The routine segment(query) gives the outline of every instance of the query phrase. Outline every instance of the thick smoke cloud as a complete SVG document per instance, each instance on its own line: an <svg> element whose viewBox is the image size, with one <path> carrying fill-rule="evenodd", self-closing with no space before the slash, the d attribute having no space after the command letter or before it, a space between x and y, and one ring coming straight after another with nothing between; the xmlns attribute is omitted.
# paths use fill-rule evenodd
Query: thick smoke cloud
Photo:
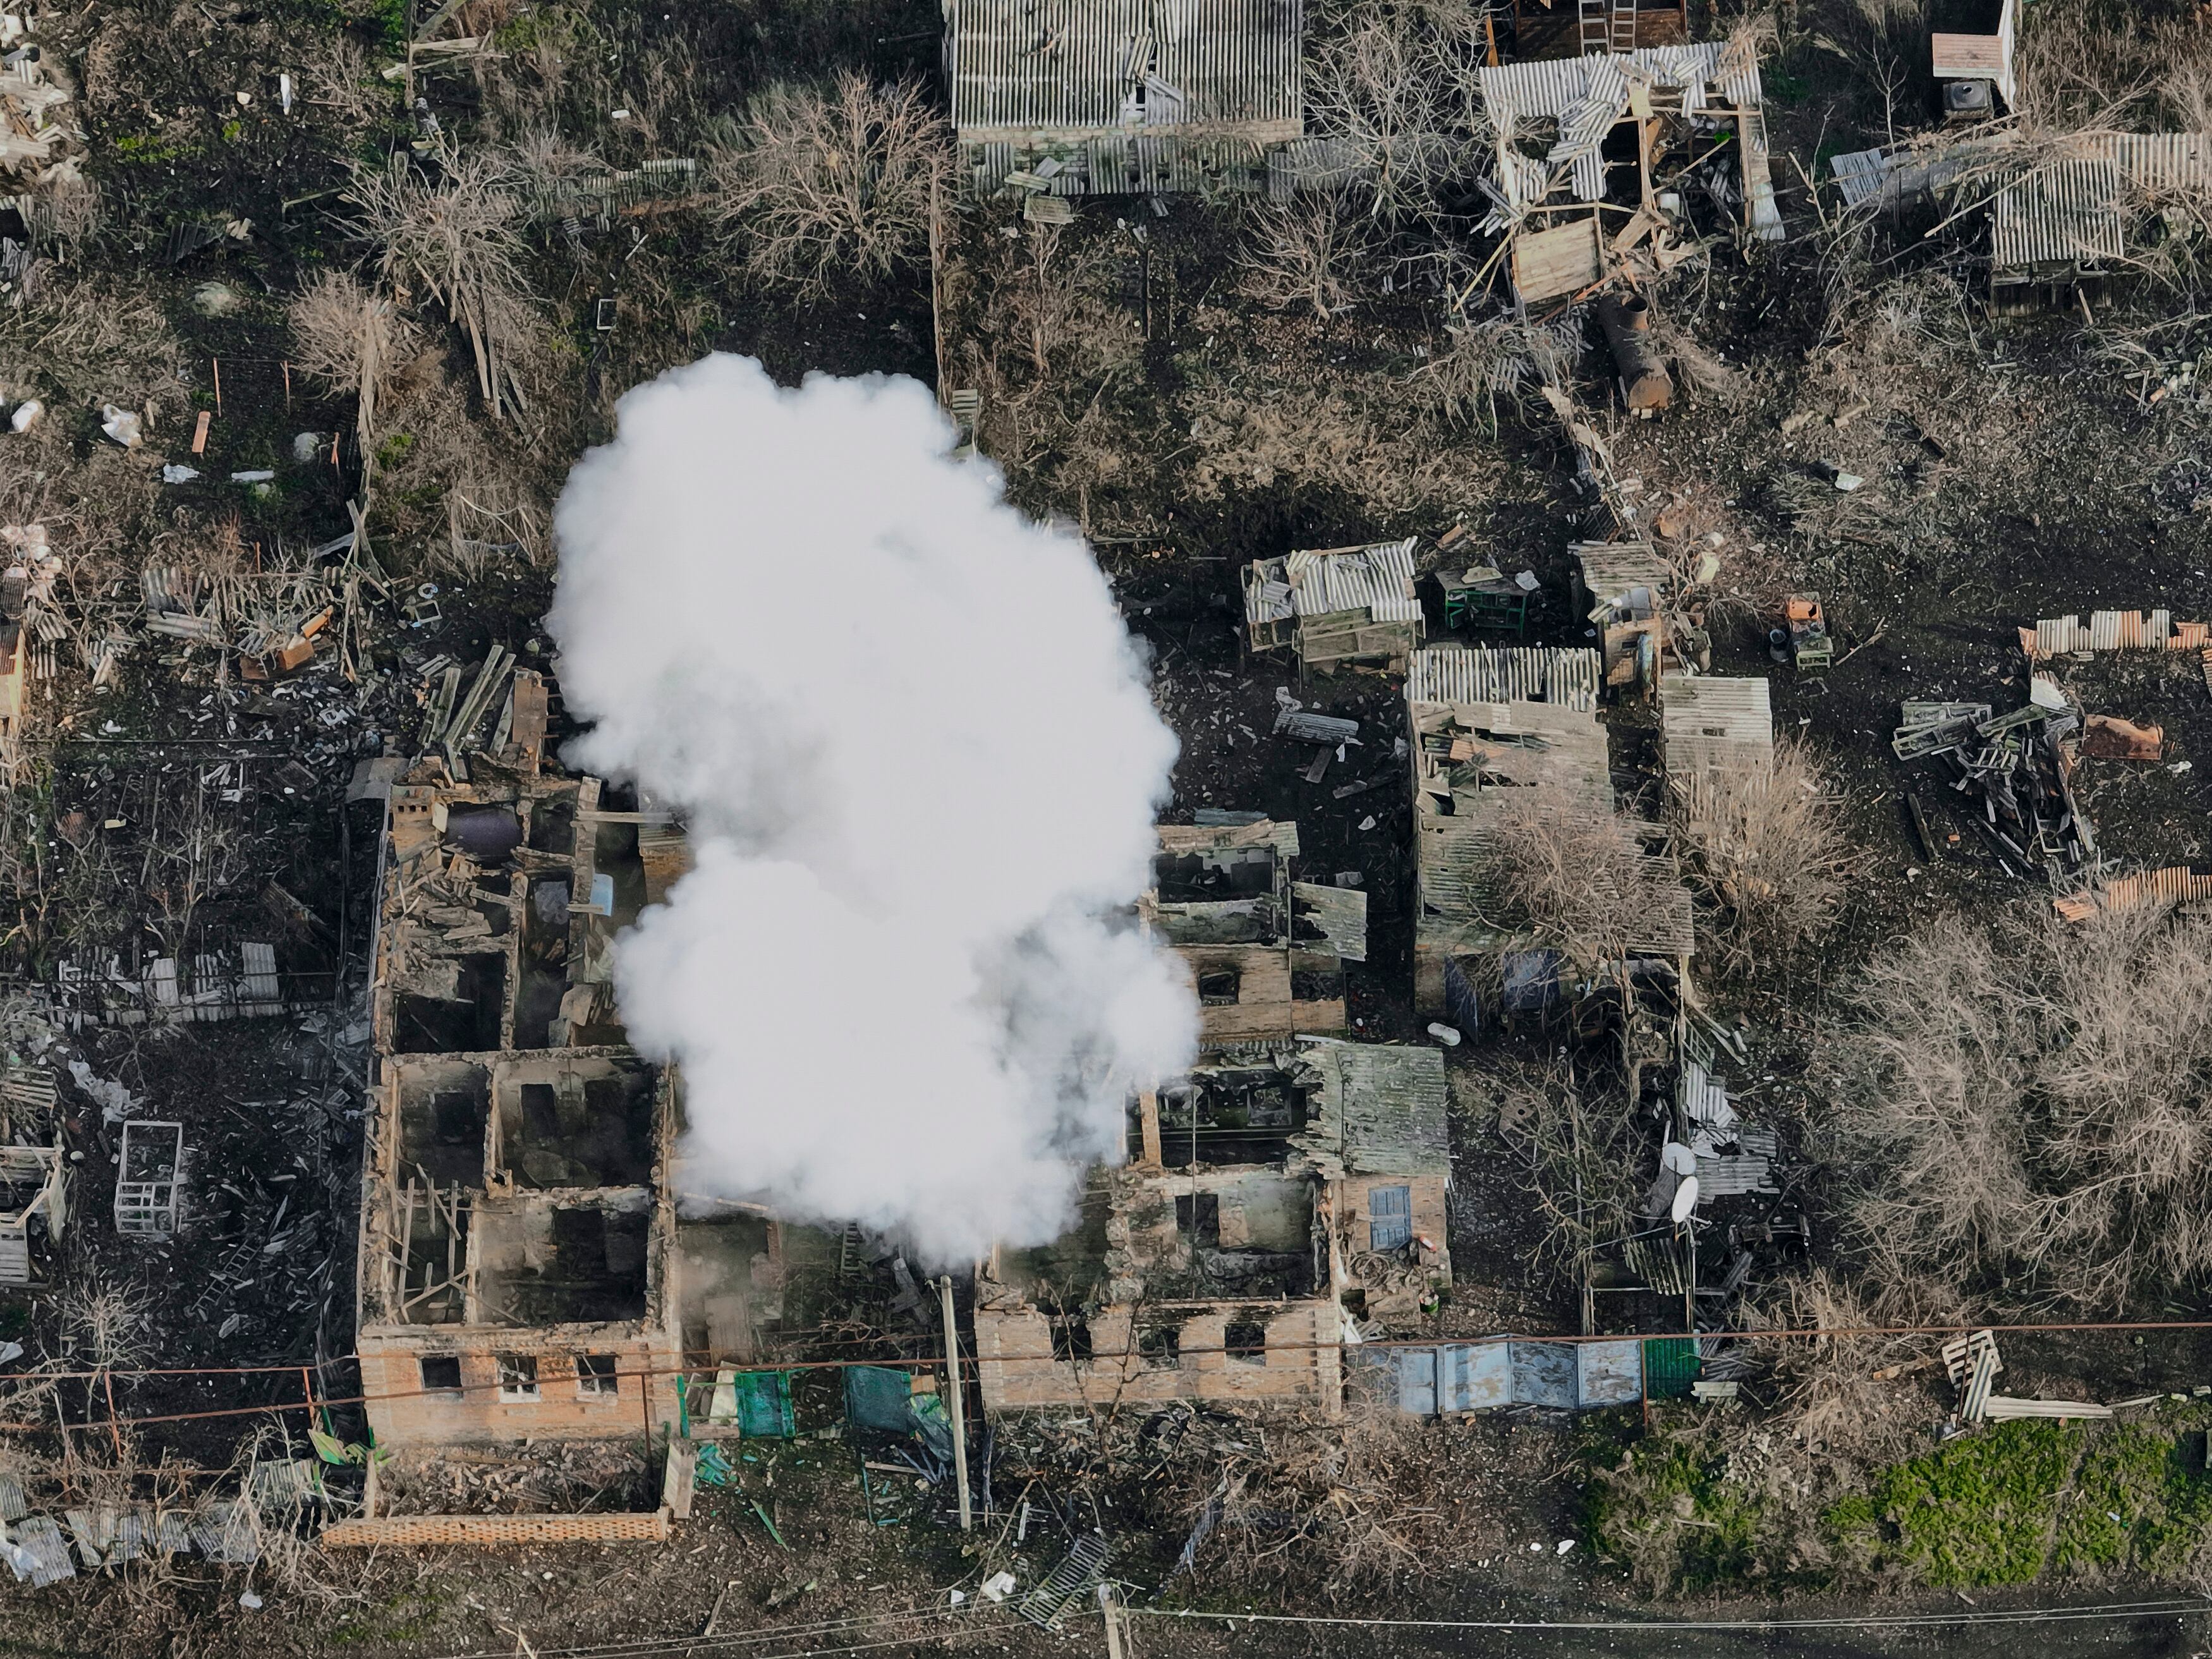
<svg viewBox="0 0 2212 1659"><path fill-rule="evenodd" d="M1032 524L1004 502L994 468L951 460L951 430L927 389L907 379L810 377L797 392L778 388L753 360L717 355L629 393L618 406L618 437L575 466L556 512L561 580L552 617L569 709L597 725L571 751L576 763L640 786L688 813L696 868L618 942L616 985L632 1041L683 1067L689 1117L683 1185L720 1196L763 1198L795 1218L860 1222L902 1237L934 1263L1052 1237L1070 1218L1082 1166L1119 1155L1128 1078L1186 1065L1197 1027L1192 994L1173 963L1115 915L1146 886L1152 821L1176 751L1102 574L1079 538Z"/></svg>

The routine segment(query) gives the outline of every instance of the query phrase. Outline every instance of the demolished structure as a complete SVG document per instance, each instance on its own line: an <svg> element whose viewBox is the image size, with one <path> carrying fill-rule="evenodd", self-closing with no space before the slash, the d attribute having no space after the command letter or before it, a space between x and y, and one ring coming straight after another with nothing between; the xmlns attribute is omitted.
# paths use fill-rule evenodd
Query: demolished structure
<svg viewBox="0 0 2212 1659"><path fill-rule="evenodd" d="M1596 716L1597 653L1533 647L1513 653L1431 648L1418 654L1407 685L1416 885L1413 996L1416 1010L1474 1032L1482 1029L1486 997L1510 1009L1540 1006L1555 989L1565 953L1575 946L1657 960L1684 974L1694 947L1688 895L1662 828L1617 819L1607 736ZM1577 879L1611 889L1604 941L1540 935L1527 916L1510 859L1522 845L1556 832L1562 857L1604 856L1607 864L1577 871ZM1562 700L1528 701L1539 684L1568 692ZM1497 690L1512 694L1497 700L1466 695ZM1632 837L1642 850L1628 854L1623 837Z"/></svg>
<svg viewBox="0 0 2212 1659"><path fill-rule="evenodd" d="M1416 590L1413 562L1416 538L1399 542L1341 550L1293 551L1285 556L1255 561L1246 568L1244 586L1248 647L1253 653L1290 647L1304 667L1325 670L1364 663L1401 673L1425 635L1425 617Z"/></svg>
<svg viewBox="0 0 2212 1659"><path fill-rule="evenodd" d="M1939 214L1944 225L1987 224L1989 296L2001 313L2022 310L2039 299L2061 300L2123 271L2144 240L2159 233L2161 204L2179 194L2200 195L2212 185L2212 134L2089 132L2034 143L2013 132L1954 139L1938 137L1835 155L1830 166L1846 209L1900 215Z"/></svg>
<svg viewBox="0 0 2212 1659"><path fill-rule="evenodd" d="M1153 888L1139 902L1139 916L1183 961L1196 988L1204 1044L1285 1039L1296 1035L1340 1033L1346 1024L1342 963L1366 959L1367 894L1359 889L1295 881L1291 871L1299 849L1297 826L1251 814L1208 813L1218 821L1189 826L1159 825Z"/></svg>
<svg viewBox="0 0 2212 1659"><path fill-rule="evenodd" d="M371 1428L382 1446L638 1435L675 1419L684 1357L750 1358L756 1323L780 1314L781 1235L774 1218L743 1206L721 1206L713 1220L679 1217L671 1176L682 1109L679 1079L629 1048L612 1002L614 939L686 866L682 832L665 812L610 808L599 780L541 775L528 676L512 690L503 744L462 770L437 756L416 763L392 781L380 878L372 1012L375 1055L364 1168L358 1275L358 1349Z"/></svg>
<svg viewBox="0 0 2212 1659"><path fill-rule="evenodd" d="M1243 1044L1209 1050L1186 1076L1137 1093L1130 1104L1130 1164L1094 1176L1078 1229L1043 1249L997 1251L977 1272L975 1322L978 1382L989 1411L1118 1403L1140 1407L1197 1399L1334 1414L1340 1407L1347 1318L1385 1328L1410 1316L1450 1280L1444 1213L1450 1172L1443 1064L1437 1049L1304 1038L1294 1044Z"/></svg>
<svg viewBox="0 0 2212 1659"><path fill-rule="evenodd" d="M1662 191L1654 176L1661 162L1672 160L1762 240L1780 240L1784 232L1772 188L1759 70L1748 35L1727 41L1595 52L1571 58L1522 62L1482 70L1480 94L1496 138L1494 205L1484 229L1510 239L1509 270L1516 300L1523 307L1593 290L1625 268L1661 272L1687 255L1671 243L1682 211L1680 188ZM1632 163L1607 157L1613 134L1621 126L1633 127Z"/></svg>
<svg viewBox="0 0 2212 1659"><path fill-rule="evenodd" d="M1264 188L1270 150L1299 139L1304 132L1303 0L1211 0L1204 7L1114 0L945 0L944 64L963 187L982 196L1006 187L1060 197Z"/></svg>

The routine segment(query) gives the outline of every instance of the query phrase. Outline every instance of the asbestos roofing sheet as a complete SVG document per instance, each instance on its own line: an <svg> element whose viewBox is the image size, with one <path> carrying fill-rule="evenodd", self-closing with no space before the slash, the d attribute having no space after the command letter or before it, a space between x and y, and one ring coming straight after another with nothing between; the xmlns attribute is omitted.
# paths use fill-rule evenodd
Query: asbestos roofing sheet
<svg viewBox="0 0 2212 1659"><path fill-rule="evenodd" d="M1991 202L1991 267L1997 272L2017 271L2041 265L2105 263L2119 259L2124 254L2124 179L2118 163L2097 158L2055 161L2006 182L1996 191Z"/></svg>
<svg viewBox="0 0 2212 1659"><path fill-rule="evenodd" d="M1408 665L1407 696L1409 702L1471 704L1537 702L1578 711L1595 710L1601 671L1597 652L1578 647L1430 647L1413 653Z"/></svg>
<svg viewBox="0 0 2212 1659"><path fill-rule="evenodd" d="M1295 131L1303 125L1302 74L1303 0L946 0L945 58L955 125L963 133L1008 129L1079 131L1121 125L1130 87L1147 75L1173 94L1185 122L1285 125Z"/></svg>
<svg viewBox="0 0 2212 1659"><path fill-rule="evenodd" d="M1413 539L1363 549L1319 552L1293 552L1285 562L1293 604L1301 618L1364 610L1377 622L1419 621L1423 611L1414 592Z"/></svg>
<svg viewBox="0 0 2212 1659"><path fill-rule="evenodd" d="M1712 770L1756 771L1771 764L1773 740L1770 686L1765 678L1668 674L1661 678L1660 690L1665 768L1670 779L1685 780Z"/></svg>

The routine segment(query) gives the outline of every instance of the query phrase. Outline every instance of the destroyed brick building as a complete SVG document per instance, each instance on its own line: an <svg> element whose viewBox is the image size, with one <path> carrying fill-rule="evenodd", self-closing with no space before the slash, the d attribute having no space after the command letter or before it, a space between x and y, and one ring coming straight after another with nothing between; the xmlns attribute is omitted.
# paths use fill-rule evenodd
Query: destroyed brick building
<svg viewBox="0 0 2212 1659"><path fill-rule="evenodd" d="M1056 197L1256 187L1267 175L1267 150L1300 138L1304 130L1302 0L1211 0L1165 4L1143 0L945 0L944 65L964 186L984 195L1007 185Z"/></svg>
<svg viewBox="0 0 2212 1659"><path fill-rule="evenodd" d="M681 1079L629 1049L613 1004L614 936L681 874L688 859L681 831L664 811L611 808L598 779L543 775L536 761L543 711L530 676L520 684L507 743L460 771L439 755L391 770L388 833L383 847L372 1011L376 1055L361 1222L358 1347L371 1424L384 1445L638 1434L675 1418L684 1356L750 1358L755 1322L779 1311L781 1236L774 1218L747 1206L716 1205L711 1220L679 1216L672 1169L681 1114Z"/></svg>
<svg viewBox="0 0 2212 1659"><path fill-rule="evenodd" d="M1346 1024L1342 963L1365 960L1367 895L1358 888L1293 880L1298 843L1297 825L1246 813L1208 813L1208 817L1231 821L1159 826L1153 889L1139 904L1139 915L1188 967L1200 1003L1201 1041L1206 1044L1286 1038L1298 1034L1340 1032Z"/></svg>
<svg viewBox="0 0 2212 1659"><path fill-rule="evenodd" d="M1129 1164L1093 1176L1078 1228L1044 1249L996 1251L977 1271L975 1322L978 1379L987 1408L995 1411L1122 1401L1139 1406L1199 1399L1334 1413L1340 1407L1346 1321L1384 1329L1413 1316L1450 1280L1445 1212L1450 1172L1443 1058L1435 1049L1305 1038L1294 1044L1241 1044L1209 1049L1187 1075L1138 1092L1130 1104Z"/></svg>

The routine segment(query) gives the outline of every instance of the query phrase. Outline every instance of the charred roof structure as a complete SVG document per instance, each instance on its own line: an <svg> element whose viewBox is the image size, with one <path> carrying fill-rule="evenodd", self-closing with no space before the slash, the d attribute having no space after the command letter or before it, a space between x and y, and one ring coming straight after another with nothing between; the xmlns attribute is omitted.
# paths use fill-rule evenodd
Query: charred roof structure
<svg viewBox="0 0 2212 1659"><path fill-rule="evenodd" d="M1153 890L1140 902L1139 915L1187 964L1201 1004L1201 1042L1207 1044L1289 1038L1294 1035L1340 1033L1346 1023L1341 963L1366 958L1367 896L1363 890L1293 880L1292 869L1298 851L1297 826L1253 814L1213 813L1225 823L1158 826Z"/></svg>
<svg viewBox="0 0 2212 1659"><path fill-rule="evenodd" d="M1200 1399L1333 1413L1341 1406L1341 1344L1347 1316L1385 1329L1410 1317L1450 1279L1444 1212L1450 1173L1443 1062L1437 1049L1304 1038L1294 1044L1244 1044L1209 1050L1187 1075L1136 1094L1130 1107L1129 1164L1094 1176L1079 1227L1044 1249L996 1252L978 1274L975 1320L979 1382L992 1411L1122 1401L1140 1407Z"/></svg>
<svg viewBox="0 0 2212 1659"><path fill-rule="evenodd" d="M945 0L944 58L964 184L980 194L1012 186L1063 196L1184 191L1215 188L1257 188L1266 180L1267 152L1303 135L1303 0Z"/></svg>

